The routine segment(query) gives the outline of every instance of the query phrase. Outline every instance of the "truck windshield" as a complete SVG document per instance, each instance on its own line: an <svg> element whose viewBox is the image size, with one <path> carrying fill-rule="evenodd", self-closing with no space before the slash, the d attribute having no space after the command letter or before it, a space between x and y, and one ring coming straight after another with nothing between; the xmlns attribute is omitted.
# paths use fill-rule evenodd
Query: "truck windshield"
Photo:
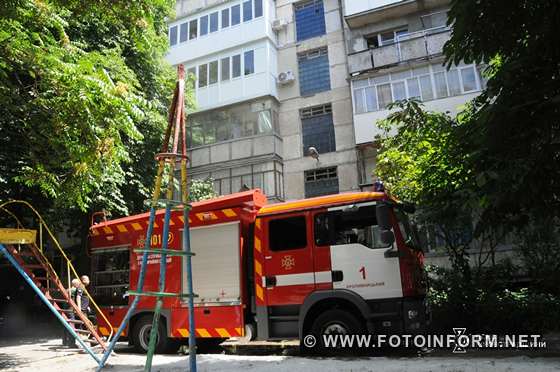
<svg viewBox="0 0 560 372"><path fill-rule="evenodd" d="M403 212L395 208L395 212L398 220L399 226L403 239L408 246L413 249L418 250L422 250L420 245L416 228L411 223L407 215Z"/></svg>

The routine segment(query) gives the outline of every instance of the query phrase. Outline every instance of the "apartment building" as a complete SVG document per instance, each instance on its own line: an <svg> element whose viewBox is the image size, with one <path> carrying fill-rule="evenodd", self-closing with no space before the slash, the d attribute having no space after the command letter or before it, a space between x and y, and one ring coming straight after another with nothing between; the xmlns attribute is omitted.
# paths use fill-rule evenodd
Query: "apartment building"
<svg viewBox="0 0 560 372"><path fill-rule="evenodd" d="M451 31L447 24L447 14L450 0L343 0L343 11L345 22L345 38L348 54L349 75L352 93L354 130L358 156L358 164L360 184L365 185L371 184L376 162L376 148L374 137L381 132L375 123L389 115L388 103L407 98L420 99L428 110L454 113L464 104L480 93L484 85L479 66L460 64L448 70L442 65L444 58L442 51L444 44L450 37Z"/></svg>
<svg viewBox="0 0 560 372"><path fill-rule="evenodd" d="M182 63L195 81L193 87L197 103L196 110L188 117L188 141L191 175L195 178L213 178L215 190L222 195L236 192L245 187L260 187L271 200L295 199L357 189L358 181L351 101L343 33L343 21L339 0L313 0L301 1L279 0L178 0L176 4L176 18L169 22L169 49L167 60L174 65Z"/></svg>

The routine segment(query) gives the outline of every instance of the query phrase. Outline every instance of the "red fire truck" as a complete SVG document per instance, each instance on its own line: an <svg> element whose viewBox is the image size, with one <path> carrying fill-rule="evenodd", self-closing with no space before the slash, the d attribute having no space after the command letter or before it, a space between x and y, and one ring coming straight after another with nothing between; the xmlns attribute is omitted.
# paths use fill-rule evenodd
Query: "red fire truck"
<svg viewBox="0 0 560 372"><path fill-rule="evenodd" d="M193 273L194 291L198 296L195 300L196 338L202 342L219 342L231 337L265 340L301 338L308 334L343 333L361 333L388 334L421 332L425 325L425 285L422 272L423 256L408 221L404 206L383 192L353 192L274 204L269 204L260 190L251 190L193 204L190 216ZM114 328L119 325L132 299L127 296L127 291L136 289L141 254L134 251L144 247L148 217L147 213L94 224L91 228L89 249L92 259L92 286L94 294ZM172 351L188 339L187 303L179 298L165 298L160 325L157 352ZM147 350L155 302L153 298L142 298L123 336L140 351ZM185 263L183 257L168 257L167 282L165 292L181 293L186 286ZM181 249L182 213L172 212L169 240L169 249ZM159 271L159 256L149 257L144 291L157 291ZM163 211L157 214L151 245L157 247L162 241ZM99 318L99 332L108 336L109 326Z"/></svg>

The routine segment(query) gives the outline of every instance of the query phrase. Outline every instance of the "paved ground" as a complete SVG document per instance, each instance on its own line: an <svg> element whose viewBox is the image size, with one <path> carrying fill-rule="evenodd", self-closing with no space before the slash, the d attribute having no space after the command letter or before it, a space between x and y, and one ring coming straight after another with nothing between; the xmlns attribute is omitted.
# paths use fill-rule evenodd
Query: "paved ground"
<svg viewBox="0 0 560 372"><path fill-rule="evenodd" d="M203 354L198 356L198 371L240 371L287 372L303 371L308 372L347 371L377 371L390 372L405 371L462 372L503 371L511 372L540 371L560 372L560 355L556 353L546 353L523 355L513 352L499 354L473 353L459 356L447 353L434 353L419 357L413 354L403 355L344 358L309 358L297 356L297 350L289 345L284 350L284 355L263 355L263 348L257 346L256 355L244 355L250 352L249 348L239 349L242 355L216 354ZM60 339L44 338L39 339L28 338L24 339L0 341L0 369L8 371L57 372L67 371L78 372L95 370L96 365L90 356L78 350L61 348ZM144 355L134 354L126 344L118 345L118 355L112 356L106 369L111 372L142 371L145 359ZM188 371L188 357L183 355L155 355L152 371L172 372ZM275 348L273 354L279 351Z"/></svg>

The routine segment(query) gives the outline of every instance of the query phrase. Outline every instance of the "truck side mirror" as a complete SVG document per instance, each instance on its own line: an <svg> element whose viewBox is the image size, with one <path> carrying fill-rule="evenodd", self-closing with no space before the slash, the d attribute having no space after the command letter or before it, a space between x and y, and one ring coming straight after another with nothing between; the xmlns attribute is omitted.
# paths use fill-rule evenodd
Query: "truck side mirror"
<svg viewBox="0 0 560 372"><path fill-rule="evenodd" d="M382 244L387 245L385 246L391 245L394 243L395 239L393 232L390 230L382 230L380 234L380 239L382 243Z"/></svg>
<svg viewBox="0 0 560 372"><path fill-rule="evenodd" d="M383 230L390 230L392 227L390 216L390 208L388 204L382 202L377 204L376 209L376 217L378 226Z"/></svg>
<svg viewBox="0 0 560 372"><path fill-rule="evenodd" d="M390 207L387 203L379 202L376 207L376 215L377 223L380 229L380 239L383 245L391 245L394 243L395 239L393 232L391 230L392 226L390 216Z"/></svg>

